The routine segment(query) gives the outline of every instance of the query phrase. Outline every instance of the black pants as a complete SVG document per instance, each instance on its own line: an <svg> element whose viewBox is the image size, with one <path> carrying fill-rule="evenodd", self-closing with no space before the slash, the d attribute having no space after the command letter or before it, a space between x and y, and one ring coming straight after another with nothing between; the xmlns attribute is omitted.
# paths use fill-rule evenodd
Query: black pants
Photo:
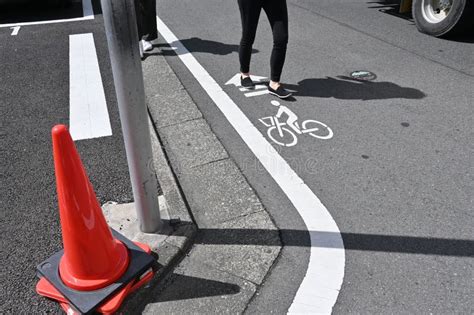
<svg viewBox="0 0 474 315"><path fill-rule="evenodd" d="M242 37L239 49L239 55L241 72L248 74L249 70L252 48L256 33L259 18L261 10L264 10L269 20L272 29L273 37L273 48L270 61L271 69L271 80L279 83L286 55L288 36L288 16L286 0L238 0L239 7L241 15L242 27Z"/></svg>
<svg viewBox="0 0 474 315"><path fill-rule="evenodd" d="M152 41L158 37L157 29L156 16L156 0L135 0L135 8L137 21L139 40Z"/></svg>

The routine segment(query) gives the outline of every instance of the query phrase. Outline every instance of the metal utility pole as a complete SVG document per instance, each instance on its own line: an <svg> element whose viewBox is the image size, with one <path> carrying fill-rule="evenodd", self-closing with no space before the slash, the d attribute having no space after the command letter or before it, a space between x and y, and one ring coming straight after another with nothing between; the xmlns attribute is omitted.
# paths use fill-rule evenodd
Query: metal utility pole
<svg viewBox="0 0 474 315"><path fill-rule="evenodd" d="M139 42L134 4L134 0L101 0L103 14L111 63L127 157L136 209L141 231L149 233L157 232L161 228L162 224L160 217L158 201L157 180L153 165L153 161L147 111L146 107L142 69L139 54Z"/></svg>

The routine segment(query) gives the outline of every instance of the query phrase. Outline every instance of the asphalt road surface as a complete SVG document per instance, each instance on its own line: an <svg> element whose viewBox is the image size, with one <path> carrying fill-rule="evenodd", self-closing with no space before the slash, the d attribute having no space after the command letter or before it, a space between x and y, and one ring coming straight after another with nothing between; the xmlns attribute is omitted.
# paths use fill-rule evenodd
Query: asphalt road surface
<svg viewBox="0 0 474 315"><path fill-rule="evenodd" d="M177 1L159 0L158 15L206 70L278 151L325 205L339 226L346 249L345 278L333 313L473 313L473 277L473 158L472 126L473 122L474 51L472 38L463 37L446 41L418 33L410 18L395 15L396 8L388 2L289 0L290 42L282 80L296 93L292 100L279 102L298 116L300 124L307 120L317 120L328 126L335 133L331 139L318 139L305 134L292 136L284 130L284 137L268 134L269 126L259 119L276 115L278 109L270 103L274 98L266 94L253 96L232 85L225 85L239 70L237 50L240 37L240 20L236 1L203 0L198 2L190 0ZM301 220L285 196L255 159L237 134L181 61L162 39L162 48L169 62L204 114L211 126L244 173L279 227L291 231L301 228ZM302 278L288 266L275 270L249 310L262 313L268 311L285 312L292 300L294 291L280 292L278 281L298 287ZM269 77L269 61L272 44L271 33L266 17L262 12L250 73L264 77ZM350 79L350 73L357 70L369 70L378 77L369 83ZM294 270L305 267L294 261Z"/></svg>
<svg viewBox="0 0 474 315"><path fill-rule="evenodd" d="M237 51L240 38L240 20L236 1L200 0L158 0L158 15L252 122L320 199L336 221L343 237L346 257L344 281L333 313L473 313L473 169L474 44L472 38L439 39L420 34L409 19L395 15L388 1L289 0L290 42L282 80L296 93L292 100L279 102L299 117L299 121L316 120L328 126L335 134L329 139L319 139L306 134L294 135L297 142L291 146L278 145L295 142L288 128L284 137L268 133L269 128L259 119L274 116L278 109L270 102L275 99L266 94L251 96L232 85L225 85L239 70ZM93 33L112 132L112 136L76 141L78 148L100 201L128 202L132 199L102 20L95 0L95 19L42 25L26 25L17 30L7 27L0 28L0 101L1 203L2 263L0 291L0 313L35 313L56 311L58 306L34 293L34 266L61 248L50 137L51 127L57 123L69 123L69 35ZM293 232L305 230L304 223L287 198L258 162L178 57L160 37L163 52L211 126L254 188L287 240L287 256L280 260L248 311L285 313L292 301L307 267L309 248L296 258L290 248L307 246L307 242L291 242ZM36 7L0 13L0 24L42 20L81 18L82 7L75 4L70 8L40 10ZM268 78L271 37L266 17L262 14L251 67L252 74ZM350 72L366 69L376 74L375 81L361 82L348 78ZM281 291L278 282L283 282L294 290Z"/></svg>
<svg viewBox="0 0 474 315"><path fill-rule="evenodd" d="M70 115L69 60L69 35L93 33L112 131L112 136L75 141L77 147L100 202L114 201L123 203L132 201L132 196L125 154L103 24L100 15L91 20L40 25L22 25L15 36L11 34L16 30L9 27L0 27L0 102L1 114L0 137L1 167L1 248L2 266L0 274L0 313L26 314L58 312L57 304L39 296L34 292L37 279L35 273L35 266L62 248L51 145L51 128L58 123L69 124ZM49 7L12 10L5 20L3 9L1 24L43 20L76 18L82 15L82 7L78 4L72 7L59 9Z"/></svg>

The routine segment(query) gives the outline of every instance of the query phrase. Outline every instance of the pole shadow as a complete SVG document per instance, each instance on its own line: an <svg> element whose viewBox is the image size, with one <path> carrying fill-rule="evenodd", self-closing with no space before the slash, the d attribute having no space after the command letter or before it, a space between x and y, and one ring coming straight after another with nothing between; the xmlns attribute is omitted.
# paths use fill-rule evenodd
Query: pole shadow
<svg viewBox="0 0 474 315"><path fill-rule="evenodd" d="M309 97L330 98L349 100L366 100L389 99L422 99L427 95L418 89L407 87L403 87L392 82L364 81L356 80L346 76L338 76L336 77L316 78L300 80L297 85L289 84L285 84L285 88L296 90L295 96Z"/></svg>
<svg viewBox="0 0 474 315"><path fill-rule="evenodd" d="M195 244L208 245L246 245L269 246L281 246L281 238L284 246L333 248L362 251L444 256L467 257L474 257L474 240L434 238L406 236L354 233L340 233L285 229L279 230L251 229L200 229L195 240ZM240 293L241 288L235 284L172 273L164 279L161 285L147 301L139 305L136 311L143 311L145 305L149 303L156 303L225 295L234 295ZM164 287L168 288L162 291ZM341 242L342 235L343 245Z"/></svg>
<svg viewBox="0 0 474 315"><path fill-rule="evenodd" d="M409 236L351 233L342 232L341 234L343 241L344 249L349 250L413 254L466 257L474 257L474 240L417 237ZM307 231L303 230L283 230L277 231L273 230L251 229L201 229L196 244L215 245L250 245L273 246L280 246L280 239L277 237L279 232L285 246L311 247L334 248L342 248L339 234L332 232Z"/></svg>
<svg viewBox="0 0 474 315"><path fill-rule="evenodd" d="M171 290L167 289L157 296L152 302L153 303L191 299L206 297L226 295L233 295L239 293L242 289L237 285L224 282L189 276L174 273L170 275L168 280L171 284Z"/></svg>
<svg viewBox="0 0 474 315"><path fill-rule="evenodd" d="M227 44L215 41L202 39L197 37L194 37L186 39L179 40L186 48L189 52L194 53L209 53L215 55L227 55L239 51L239 45L231 44ZM158 44L153 46L161 48L161 55L175 55L184 54L178 49L170 49L176 46L174 42L170 44ZM256 49L252 49L252 53L257 53L260 52Z"/></svg>
<svg viewBox="0 0 474 315"><path fill-rule="evenodd" d="M153 293L148 295L145 301L138 303L133 303L133 308L138 315L145 310L146 305L150 304L167 302L180 301L192 299L211 297L215 296L234 295L241 292L241 287L235 284L195 277L183 275L175 273L171 273L164 278L158 286L154 286L155 288ZM133 297L129 298L129 300L133 300Z"/></svg>

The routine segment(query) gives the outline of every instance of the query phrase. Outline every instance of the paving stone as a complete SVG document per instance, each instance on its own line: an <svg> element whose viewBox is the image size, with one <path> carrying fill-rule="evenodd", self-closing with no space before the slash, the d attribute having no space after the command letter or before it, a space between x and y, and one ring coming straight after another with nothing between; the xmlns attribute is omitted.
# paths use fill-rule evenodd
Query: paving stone
<svg viewBox="0 0 474 315"><path fill-rule="evenodd" d="M263 207L254 192L248 184L246 180L233 162L228 159L223 160L190 169L180 176L181 183L187 199L192 209L193 215L199 228L204 228L215 227L218 223L226 221L252 213L262 211Z"/></svg>
<svg viewBox="0 0 474 315"><path fill-rule="evenodd" d="M172 236L171 234L166 240L166 244L167 243L182 249L185 249L188 244L189 238L193 238L196 233L196 226L193 224L179 224L177 228L174 232Z"/></svg>
<svg viewBox="0 0 474 315"><path fill-rule="evenodd" d="M167 147L168 156L171 160L174 169L177 174L188 171L190 168L223 159L228 158L227 153L210 129L206 122L202 119L198 119L163 128L160 129L160 134Z"/></svg>
<svg viewBox="0 0 474 315"><path fill-rule="evenodd" d="M142 64L144 76L144 80L146 99L150 112L154 118L153 121L157 127L167 126L194 119L201 118L202 115L193 101L171 69L165 60L161 58L148 58Z"/></svg>
<svg viewBox="0 0 474 315"><path fill-rule="evenodd" d="M231 273L254 283L261 284L265 276L279 254L281 245L278 231L273 224L265 211L262 211L219 224L213 229L203 229L199 231L193 251L193 257L217 269Z"/></svg>
<svg viewBox="0 0 474 315"><path fill-rule="evenodd" d="M239 314L244 312L278 256L281 248L279 233L253 190L214 134L179 81L161 56L156 56L156 63L152 68L144 65L148 106L155 126L158 130L168 160L155 162L158 177L162 176L160 163L165 164L169 160L186 199L186 204L180 199L181 191L168 185L168 180L173 183L168 173L160 183L169 208L175 210L189 205L194 220L199 229L197 242L172 273L162 280L152 282L146 294L146 300L127 309L136 313L159 314ZM190 216L188 221L184 221L161 246L161 254L165 257L177 257L173 251L186 245L186 235L196 235L196 227L185 224L191 222ZM162 151L161 147L155 143L154 150ZM169 215L171 219L175 218L175 211Z"/></svg>
<svg viewBox="0 0 474 315"><path fill-rule="evenodd" d="M143 312L145 314L238 314L244 311L248 302L254 294L256 290L256 286L250 282L244 280L227 273L217 270L194 259L188 257L166 280L166 290L160 291L160 287L155 288L148 303Z"/></svg>
<svg viewBox="0 0 474 315"><path fill-rule="evenodd" d="M154 159L153 159L156 175L164 197L162 201L160 201L160 207L164 206L167 210L168 215L167 219L178 219L183 223L193 224L192 220L174 175L169 165L163 149L157 137L153 127L150 123L150 129L152 149Z"/></svg>

